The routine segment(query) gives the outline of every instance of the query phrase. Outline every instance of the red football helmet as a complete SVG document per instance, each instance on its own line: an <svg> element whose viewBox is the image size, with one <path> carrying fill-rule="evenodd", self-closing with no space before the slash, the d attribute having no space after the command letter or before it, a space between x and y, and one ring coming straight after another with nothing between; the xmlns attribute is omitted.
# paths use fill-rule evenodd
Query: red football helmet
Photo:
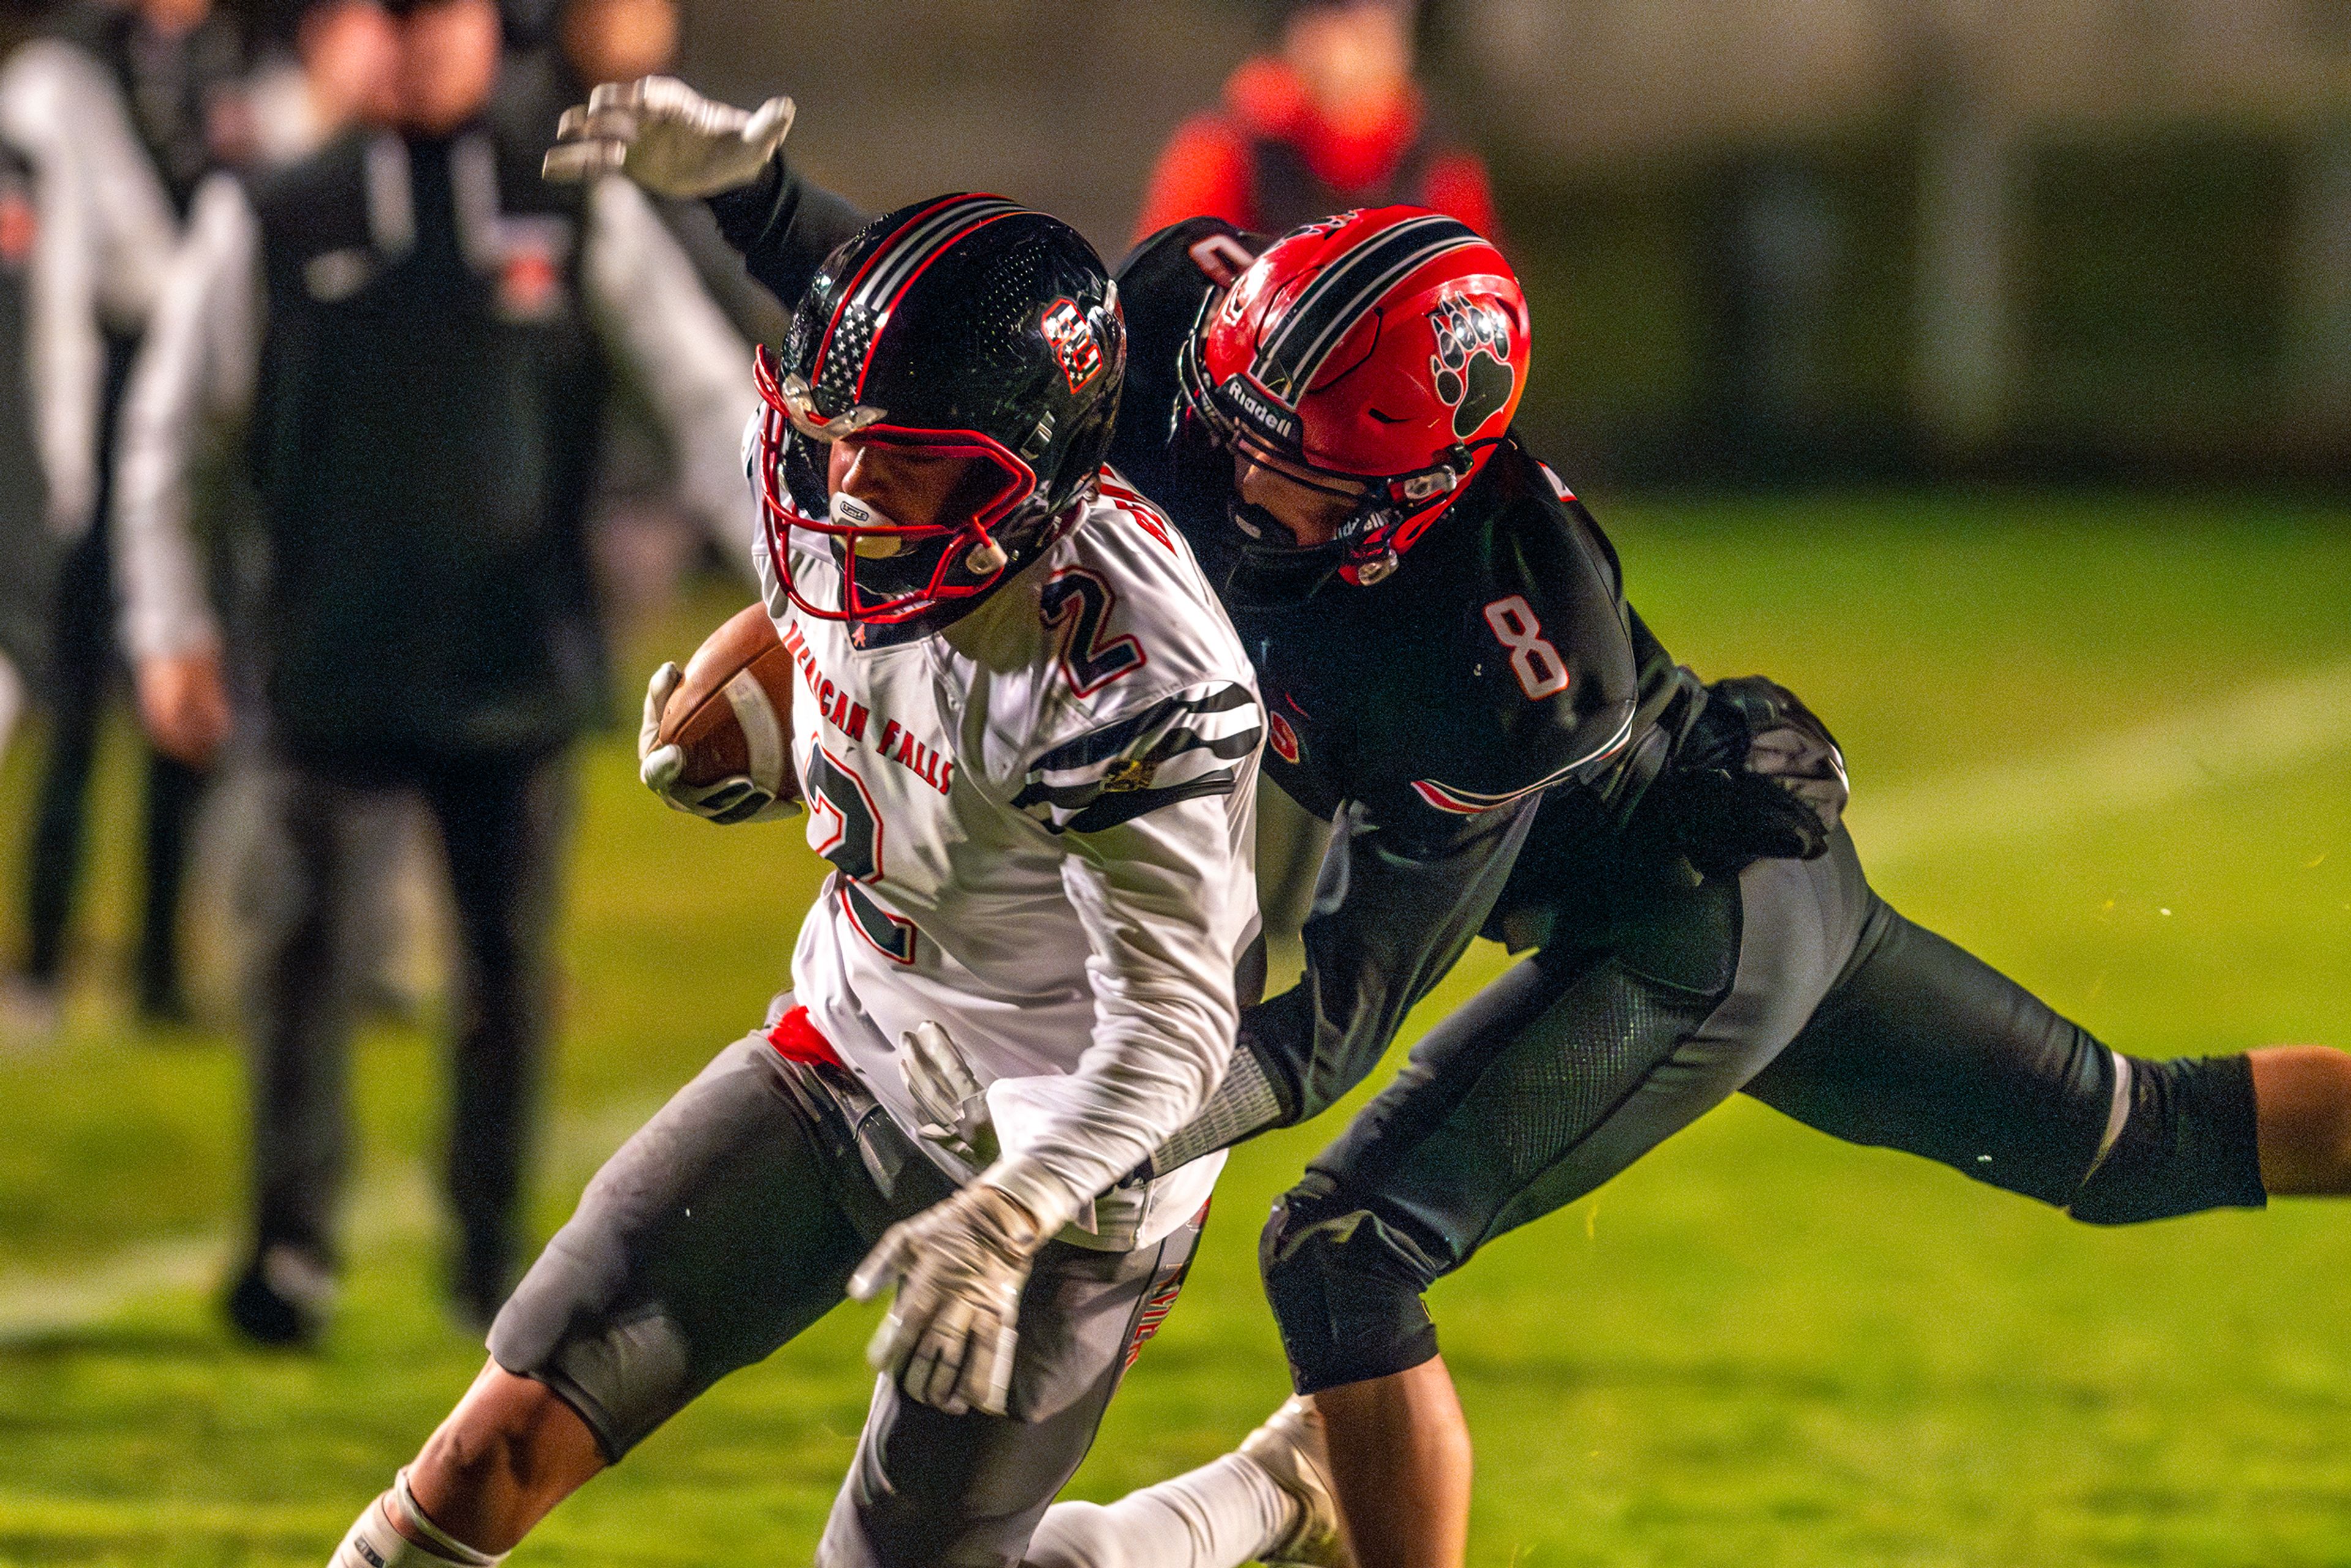
<svg viewBox="0 0 2351 1568"><path fill-rule="evenodd" d="M1524 388L1530 359L1530 315L1514 271L1492 245L1457 220L1420 207L1394 206L1346 213L1292 231L1259 256L1220 299L1211 297L1178 364L1186 407L1222 445L1331 479L1316 488L1361 499L1333 543L1345 579L1364 585L1383 579L1478 472L1506 434ZM1281 551L1280 525L1237 501L1232 517L1262 551Z"/></svg>

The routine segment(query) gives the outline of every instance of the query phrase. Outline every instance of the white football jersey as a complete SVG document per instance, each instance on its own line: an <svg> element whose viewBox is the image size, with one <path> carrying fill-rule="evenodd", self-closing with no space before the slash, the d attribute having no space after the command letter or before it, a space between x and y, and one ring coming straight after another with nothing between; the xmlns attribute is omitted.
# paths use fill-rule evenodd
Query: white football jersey
<svg viewBox="0 0 2351 1568"><path fill-rule="evenodd" d="M941 1024L989 1090L1006 1156L1027 1155L1064 1182L1078 1201L1106 1193L1090 1216L1095 1245L1139 1246L1187 1220L1206 1198L1222 1159L1201 1160L1146 1188L1111 1189L1201 1106L1228 1061L1238 1019L1233 972L1257 929L1252 804L1263 718L1247 655L1183 538L1107 470L1101 497L1061 541L945 632L900 641L795 610L762 558L766 604L799 667L790 727L812 847L837 868L803 923L792 966L797 999L871 1092L909 1131L921 1122L897 1066L903 1036L925 1019ZM793 545L799 591L816 604L838 603L839 571L826 551Z"/></svg>

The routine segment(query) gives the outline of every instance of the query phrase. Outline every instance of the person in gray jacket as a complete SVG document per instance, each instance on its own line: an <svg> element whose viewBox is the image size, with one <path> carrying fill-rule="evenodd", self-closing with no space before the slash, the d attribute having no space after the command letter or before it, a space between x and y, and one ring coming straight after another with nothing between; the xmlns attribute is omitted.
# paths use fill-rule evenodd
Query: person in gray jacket
<svg viewBox="0 0 2351 1568"><path fill-rule="evenodd" d="M348 1157L346 1074L351 998L344 823L390 789L418 794L440 828L463 950L447 1178L460 1231L451 1288L463 1315L486 1323L510 1285L517 1249L517 1204L548 1025L549 955L574 737L603 716L608 684L586 521L606 389L617 362L632 364L671 427L684 492L705 520L731 518L742 496L739 435L757 401L748 356L640 193L619 181L567 190L538 179L540 147L501 135L489 110L500 57L495 0L402 0L397 128L353 130L299 163L248 183L220 176L202 189L128 399L119 489L126 628L149 731L168 752L201 758L226 737L221 640L187 528L189 481L206 437L223 439L256 491L267 559L259 626L261 741L276 780L275 813L292 854L260 939L248 1009L255 1092L255 1245L227 1299L232 1322L257 1342L304 1343L324 1327L336 1272L334 1218Z"/></svg>
<svg viewBox="0 0 2351 1568"><path fill-rule="evenodd" d="M48 600L45 653L53 723L26 869L27 947L21 971L4 982L11 1022L34 1033L54 1028L74 908L82 879L98 726L117 672L104 484L120 392L196 184L207 172L247 151L241 92L246 59L242 29L207 0L141 0L122 6L83 3L62 8L0 68L0 117L50 184L69 191L83 217L60 264L80 276L68 287L80 318L58 329L78 340L70 351L35 359L43 418L57 435L49 475L52 514L68 537ZM178 929L183 869L203 776L160 754L150 758L144 825L144 894L136 967L141 1016L168 1022L184 1017Z"/></svg>

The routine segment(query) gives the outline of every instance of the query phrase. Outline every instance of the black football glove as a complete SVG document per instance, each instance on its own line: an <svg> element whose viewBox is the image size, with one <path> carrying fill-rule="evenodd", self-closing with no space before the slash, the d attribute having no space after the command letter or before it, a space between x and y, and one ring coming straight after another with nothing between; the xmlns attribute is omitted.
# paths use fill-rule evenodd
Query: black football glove
<svg viewBox="0 0 2351 1568"><path fill-rule="evenodd" d="M1850 792L1841 752L1829 730L1793 694L1767 678L1751 675L1712 684L1706 706L1642 809L1672 846L1705 876L1734 875L1757 858L1813 859L1826 851Z"/></svg>

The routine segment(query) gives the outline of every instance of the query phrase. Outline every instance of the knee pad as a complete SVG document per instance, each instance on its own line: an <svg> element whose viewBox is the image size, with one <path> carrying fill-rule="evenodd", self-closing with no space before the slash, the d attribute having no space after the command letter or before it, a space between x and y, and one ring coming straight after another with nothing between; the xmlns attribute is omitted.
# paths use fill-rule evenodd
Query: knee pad
<svg viewBox="0 0 2351 1568"><path fill-rule="evenodd" d="M1301 1394L1405 1371L1436 1356L1436 1329L1420 1297L1440 1270L1426 1250L1394 1223L1361 1200L1343 1194L1320 1172L1313 1172L1276 1203L1260 1239L1260 1272L1279 1326L1295 1386Z"/></svg>
<svg viewBox="0 0 2351 1568"><path fill-rule="evenodd" d="M2262 1207L2267 1201L2259 1169L2257 1121L2249 1059L2242 1054L2210 1059L2183 1058L2160 1062L2116 1054L2116 1066L2129 1074L2127 1113L2112 1143L2088 1173L2067 1208L2072 1218L2096 1225L2127 1224L2227 1207Z"/></svg>

